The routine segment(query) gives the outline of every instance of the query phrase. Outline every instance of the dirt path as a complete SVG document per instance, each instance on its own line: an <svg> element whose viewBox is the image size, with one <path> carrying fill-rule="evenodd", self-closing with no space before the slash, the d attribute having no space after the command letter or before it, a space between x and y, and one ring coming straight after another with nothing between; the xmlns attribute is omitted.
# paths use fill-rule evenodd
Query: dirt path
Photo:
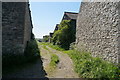
<svg viewBox="0 0 120 80"><path fill-rule="evenodd" d="M50 78L79 78L77 74L74 72L73 67L73 63L69 56L66 54L60 51L58 51L47 46L46 46L48 49L49 50L41 48L41 55L43 59L44 57L43 62L44 68L45 68L49 65L51 56L49 55L48 57L48 54L55 54L59 57L59 61L60 61L57 66L56 69L51 73L53 74L49 73L46 74L48 74L47 77Z"/></svg>
<svg viewBox="0 0 120 80"><path fill-rule="evenodd" d="M26 66L25 66L21 69L20 69L17 71L3 76L3 78L45 78L43 77L52 78L79 78L77 74L74 72L73 67L73 63L69 56L66 54L60 51L58 51L47 46L45 48L41 45L42 46L39 46L41 52L40 55L41 53L41 58L39 59L34 63L29 64ZM55 54L59 57L59 61L60 61L57 65L57 67L51 72L53 73L49 72L50 71L48 67L49 67L49 64L51 60L51 54ZM48 74L47 75L47 76L44 75Z"/></svg>
<svg viewBox="0 0 120 80"><path fill-rule="evenodd" d="M51 60L51 56L48 50L44 49L43 46L39 46L40 50L40 52L43 63L44 68L49 65L49 64Z"/></svg>

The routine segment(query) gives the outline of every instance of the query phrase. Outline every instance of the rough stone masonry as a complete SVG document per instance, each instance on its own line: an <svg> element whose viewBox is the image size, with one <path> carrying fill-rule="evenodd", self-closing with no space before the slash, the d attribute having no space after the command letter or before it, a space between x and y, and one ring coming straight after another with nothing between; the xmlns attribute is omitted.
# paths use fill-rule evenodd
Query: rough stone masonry
<svg viewBox="0 0 120 80"><path fill-rule="evenodd" d="M31 15L30 11L29 4L28 2L2 2L2 53L4 58L4 55L9 54L9 55L12 54L23 54L26 46L27 45L27 41L28 43L31 39L32 29L33 25L32 27Z"/></svg>
<svg viewBox="0 0 120 80"><path fill-rule="evenodd" d="M119 14L120 16L120 2L82 2L81 5L79 15L78 13L76 32L76 45L79 50L86 50L92 53L92 56L96 57L97 56L103 58L105 60L110 61L114 63L120 63L120 20Z"/></svg>

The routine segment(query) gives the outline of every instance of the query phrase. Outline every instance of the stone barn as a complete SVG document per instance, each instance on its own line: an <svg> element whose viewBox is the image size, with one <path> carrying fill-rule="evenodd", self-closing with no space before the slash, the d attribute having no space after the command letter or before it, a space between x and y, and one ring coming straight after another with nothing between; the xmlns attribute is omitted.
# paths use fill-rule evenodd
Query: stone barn
<svg viewBox="0 0 120 80"><path fill-rule="evenodd" d="M70 12L64 12L63 17L59 25L57 24L55 28L53 36L53 41L52 39L53 43L54 44L55 44L59 45L63 48L67 50L69 49L71 43L74 42L75 42L76 27L76 22L78 13ZM58 31L59 34L59 29L61 31L60 34L63 34L59 37L60 38L56 37L60 35L56 35L58 33L55 31ZM61 37L62 40L60 40ZM56 34L54 33L56 32Z"/></svg>
<svg viewBox="0 0 120 80"><path fill-rule="evenodd" d="M64 12L64 14L62 20L76 20L77 18L78 13L70 12Z"/></svg>
<svg viewBox="0 0 120 80"><path fill-rule="evenodd" d="M78 13L72 12L64 12L64 14L62 20L70 20L71 22L71 24L69 25L73 26L73 27L72 31L73 29L76 33L76 24Z"/></svg>
<svg viewBox="0 0 120 80"><path fill-rule="evenodd" d="M29 7L29 3L27 2L2 2L2 52L3 56L10 53L11 54L23 54L25 50L27 43L31 40L32 36L32 27L33 27L31 19L31 12Z"/></svg>
<svg viewBox="0 0 120 80"><path fill-rule="evenodd" d="M120 18L120 2L82 2L81 5L77 20L76 35L76 44L78 49L81 50L86 50L92 53L92 56L96 57L96 56L100 57L105 60L110 61L114 63L119 63L120 61L120 20L119 22Z"/></svg>
<svg viewBox="0 0 120 80"><path fill-rule="evenodd" d="M63 18L62 18L61 22L64 20L71 20L71 25L73 25L73 29L76 30L76 22L78 13L70 12L64 12ZM55 28L53 33L58 30L59 30L59 25L61 24L56 24Z"/></svg>

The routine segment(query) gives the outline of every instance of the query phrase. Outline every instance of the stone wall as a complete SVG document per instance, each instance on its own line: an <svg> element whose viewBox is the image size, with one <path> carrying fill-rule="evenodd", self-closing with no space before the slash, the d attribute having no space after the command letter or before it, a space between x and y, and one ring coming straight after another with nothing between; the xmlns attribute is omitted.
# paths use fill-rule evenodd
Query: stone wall
<svg viewBox="0 0 120 80"><path fill-rule="evenodd" d="M119 19L120 3L118 2L86 2L82 2L81 5L79 14L77 19L76 36L76 44L78 49L81 50L86 50L92 53L92 56L96 57L97 56L103 58L105 60L111 61L111 62L115 63L119 63L120 60L119 55L120 57L120 32Z"/></svg>
<svg viewBox="0 0 120 80"><path fill-rule="evenodd" d="M2 51L3 49L2 53L5 54L10 53L15 54L24 53L24 50L26 46L27 41L29 41L30 40L31 32L32 31L30 17L29 17L30 15L28 6L28 2L3 2L2 5Z"/></svg>
<svg viewBox="0 0 120 80"><path fill-rule="evenodd" d="M29 4L26 5L26 9L25 12L26 10L25 15L25 22L24 26L25 24L24 29L24 49L26 46L28 41L29 42L31 40L32 34L32 30L33 26L32 23L31 19L32 21L31 16L31 12L29 6Z"/></svg>
<svg viewBox="0 0 120 80"><path fill-rule="evenodd" d="M2 2L0 0L0 65L2 65ZM0 80L2 77L2 66L0 66Z"/></svg>

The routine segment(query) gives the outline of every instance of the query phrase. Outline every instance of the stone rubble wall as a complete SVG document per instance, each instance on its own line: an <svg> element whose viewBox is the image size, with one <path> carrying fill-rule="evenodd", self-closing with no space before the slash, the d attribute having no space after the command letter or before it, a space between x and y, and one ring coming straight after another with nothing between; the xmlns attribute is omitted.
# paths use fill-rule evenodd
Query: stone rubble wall
<svg viewBox="0 0 120 80"><path fill-rule="evenodd" d="M2 2L0 0L0 65L2 65ZM0 66L0 79L2 79L2 66Z"/></svg>
<svg viewBox="0 0 120 80"><path fill-rule="evenodd" d="M28 5L27 3L25 13L25 18L24 31L24 49L26 47L28 42L31 40L32 32L33 24L32 26L32 22L31 19L32 21L31 16L31 12L29 7L29 3Z"/></svg>
<svg viewBox="0 0 120 80"><path fill-rule="evenodd" d="M30 39L32 28L31 27L31 21L29 20L30 18L28 17L29 15L27 11L28 11L28 2L2 2L2 52L3 56L5 54L13 53L11 54L23 54L26 46L27 41L31 40Z"/></svg>
<svg viewBox="0 0 120 80"><path fill-rule="evenodd" d="M78 15L77 21L76 34L76 45L79 51L80 50L86 50L92 53L92 56L96 57L97 56L104 59L105 60L110 61L114 63L119 63L120 59L119 57L120 55L120 32L119 19L120 3L118 2L82 2L81 4L80 11Z"/></svg>

